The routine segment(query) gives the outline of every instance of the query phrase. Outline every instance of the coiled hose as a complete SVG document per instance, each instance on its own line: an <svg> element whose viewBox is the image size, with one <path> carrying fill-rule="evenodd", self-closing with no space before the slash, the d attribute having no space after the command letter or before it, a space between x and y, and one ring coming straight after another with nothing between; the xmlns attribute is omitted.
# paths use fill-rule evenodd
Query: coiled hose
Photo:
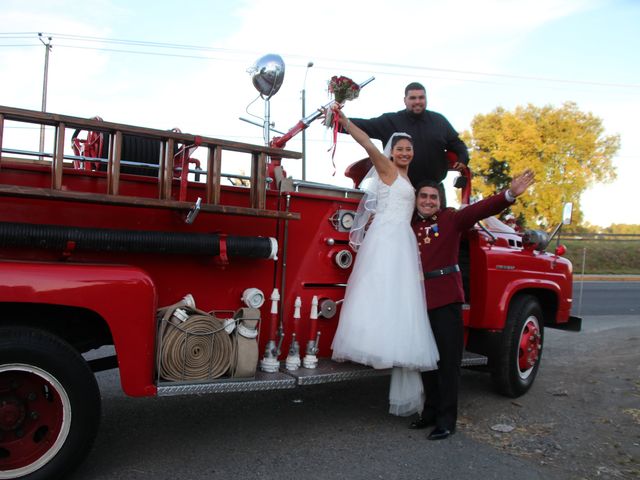
<svg viewBox="0 0 640 480"><path fill-rule="evenodd" d="M159 371L161 378L171 381L184 381L205 380L219 378L228 372L235 354L231 338L225 330L223 322L213 315L185 305L183 301L159 311L160 318L160 340Z"/></svg>

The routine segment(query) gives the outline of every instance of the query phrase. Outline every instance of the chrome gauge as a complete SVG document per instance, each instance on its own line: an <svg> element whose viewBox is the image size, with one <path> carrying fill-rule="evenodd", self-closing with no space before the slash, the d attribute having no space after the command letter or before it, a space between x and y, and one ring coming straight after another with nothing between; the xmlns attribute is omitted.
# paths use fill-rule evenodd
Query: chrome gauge
<svg viewBox="0 0 640 480"><path fill-rule="evenodd" d="M347 230L351 229L353 225L355 216L353 212L349 211L348 212L344 212L342 216L340 218L340 223L343 228Z"/></svg>
<svg viewBox="0 0 640 480"><path fill-rule="evenodd" d="M335 229L340 232L348 232L352 228L355 216L355 212L351 210L341 210L336 211L332 216L330 220Z"/></svg>

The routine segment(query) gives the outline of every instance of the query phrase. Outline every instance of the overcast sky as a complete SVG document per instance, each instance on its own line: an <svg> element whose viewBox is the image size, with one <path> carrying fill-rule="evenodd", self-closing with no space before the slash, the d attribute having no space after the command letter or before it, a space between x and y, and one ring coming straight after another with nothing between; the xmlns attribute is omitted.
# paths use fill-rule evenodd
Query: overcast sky
<svg viewBox="0 0 640 480"><path fill-rule="evenodd" d="M247 69L261 56L271 52L282 56L287 67L282 88L270 101L271 117L276 129L287 131L301 117L301 90L305 87L307 114L328 101L326 86L331 75L342 74L361 82L372 75L376 78L345 111L351 116L368 117L401 109L404 85L416 80L427 86L428 108L444 114L459 132L468 129L475 114L527 104L559 106L567 100L603 119L607 134L621 134L622 148L614 160L619 176L614 184L593 186L581 199L586 221L603 226L613 223L640 223L636 186L640 170L640 135L637 118L640 107L640 2L633 0L421 0L326 2L291 0L192 1L66 0L0 0L0 105L40 110L41 105L45 48L36 35L40 32L51 38L47 111L84 117L98 115L110 121L163 129L178 127L184 132L263 144L262 130L238 119L264 115L264 101L258 98ZM349 186L342 173L347 165L365 155L347 136L341 136L336 154L337 174L333 174L327 130L316 122L307 131L307 179ZM300 163L287 164L288 173L300 178ZM301 150L300 134L286 147ZM35 147L38 140L37 132L31 132ZM14 137L7 131L5 145Z"/></svg>

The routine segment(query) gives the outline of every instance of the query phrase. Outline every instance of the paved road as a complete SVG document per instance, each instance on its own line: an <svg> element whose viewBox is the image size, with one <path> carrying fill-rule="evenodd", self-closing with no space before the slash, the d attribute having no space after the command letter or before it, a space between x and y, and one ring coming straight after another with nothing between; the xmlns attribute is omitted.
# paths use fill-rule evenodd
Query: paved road
<svg viewBox="0 0 640 480"><path fill-rule="evenodd" d="M574 304L574 314L579 316L584 315L636 315L640 316L640 282L591 281L582 283L575 281L573 290Z"/></svg>
<svg viewBox="0 0 640 480"><path fill-rule="evenodd" d="M582 478L567 475L567 467L549 461L563 462L566 455L560 446L545 440L549 435L527 435L526 455L514 454L518 447L500 448L494 441L497 434L488 429L473 431L473 425L490 418L496 424L510 408L527 420L527 402L536 405L563 399L552 393L558 381L549 375L571 358L573 349L581 355L590 347L582 341L576 343L572 333L549 330L546 337L547 355L534 389L516 402L492 394L487 374L467 371L463 373L461 415L469 423L450 439L443 442L427 442L423 433L407 430L407 420L387 415L388 378L377 378L345 383L314 386L290 391L226 394L212 396L139 399L125 397L120 391L117 373L112 371L98 374L103 398L103 420L94 449L72 480L162 479L332 479L500 479L516 477L520 480ZM638 306L640 284L618 284L584 283L582 309L585 332L619 329L626 333L630 327L640 336ZM593 445L576 445L575 452L589 452ZM578 443L585 433L568 434ZM589 333L591 341L597 341L598 334ZM611 315L601 316L603 310Z"/></svg>

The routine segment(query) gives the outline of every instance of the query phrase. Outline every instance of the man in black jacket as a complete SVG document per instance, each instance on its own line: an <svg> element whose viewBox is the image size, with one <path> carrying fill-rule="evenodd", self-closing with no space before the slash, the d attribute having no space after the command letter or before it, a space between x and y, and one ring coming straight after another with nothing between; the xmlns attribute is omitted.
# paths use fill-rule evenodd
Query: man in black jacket
<svg viewBox="0 0 640 480"><path fill-rule="evenodd" d="M406 109L391 113L385 113L376 118L366 119L351 118L350 120L363 130L372 138L380 140L384 146L395 132L405 132L412 136L414 147L414 159L409 166L409 178L414 186L425 180L440 182L446 177L448 169L447 151L454 152L457 156L457 163L453 166L457 170L461 170L469 161L467 148L447 119L443 115L426 109L426 92L424 86L417 82L413 82L406 86L404 101Z"/></svg>

